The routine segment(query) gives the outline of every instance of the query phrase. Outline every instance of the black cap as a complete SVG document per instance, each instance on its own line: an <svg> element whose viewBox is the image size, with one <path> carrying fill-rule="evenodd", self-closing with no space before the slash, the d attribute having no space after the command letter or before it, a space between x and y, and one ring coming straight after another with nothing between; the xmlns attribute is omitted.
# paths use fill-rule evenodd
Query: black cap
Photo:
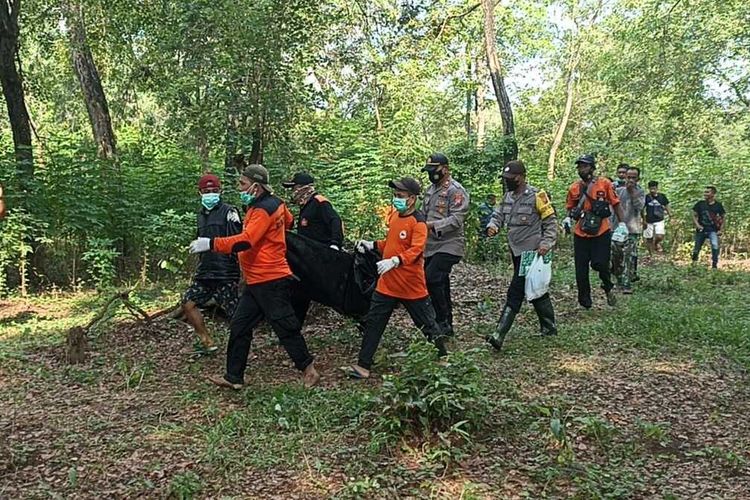
<svg viewBox="0 0 750 500"><path fill-rule="evenodd" d="M513 160L506 163L503 169L502 177L511 178L517 175L526 173L526 169L524 163L519 160Z"/></svg>
<svg viewBox="0 0 750 500"><path fill-rule="evenodd" d="M421 191L421 186L419 182L413 178L409 177L405 177L398 180L390 181L388 185L393 189L407 192L416 196L420 195Z"/></svg>
<svg viewBox="0 0 750 500"><path fill-rule="evenodd" d="M580 163L588 164L592 166L596 166L596 162L594 156L589 154L586 154L582 155L577 159L575 163L576 165Z"/></svg>
<svg viewBox="0 0 750 500"><path fill-rule="evenodd" d="M440 153L433 153L427 160L425 165L421 170L426 172L433 169L437 168L440 166L446 166L449 164L448 159L444 154Z"/></svg>
<svg viewBox="0 0 750 500"><path fill-rule="evenodd" d="M314 178L309 174L305 172L297 172L290 181L283 182L282 186L286 188L290 188L296 185L307 185L314 184Z"/></svg>

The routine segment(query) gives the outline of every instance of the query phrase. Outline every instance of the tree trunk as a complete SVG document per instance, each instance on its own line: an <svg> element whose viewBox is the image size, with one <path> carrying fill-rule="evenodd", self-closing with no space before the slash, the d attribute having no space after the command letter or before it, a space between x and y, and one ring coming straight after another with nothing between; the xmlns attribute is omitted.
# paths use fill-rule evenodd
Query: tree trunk
<svg viewBox="0 0 750 500"><path fill-rule="evenodd" d="M491 78L503 124L503 135L507 137L513 138L515 132L513 116L510 101L507 93L502 75L502 69L497 54L496 43L495 39L496 35L494 17L494 4L493 0L481 0L484 16L484 36L486 56ZM517 155L517 151L512 155L514 159Z"/></svg>
<svg viewBox="0 0 750 500"><path fill-rule="evenodd" d="M548 161L548 169L547 176L549 180L554 180L555 176L555 161L557 152L562 142L572 109L573 105L575 90L575 77L580 58L578 49L577 47L571 58L566 86L566 102L564 111L560 122L557 128L553 142L550 151Z"/></svg>
<svg viewBox="0 0 750 500"><path fill-rule="evenodd" d="M475 91L476 135L476 147L481 150L484 146L486 134L486 121L487 121L485 105L485 101L487 77L487 69L485 65L480 63L481 56L479 56L476 63L477 85Z"/></svg>
<svg viewBox="0 0 750 500"><path fill-rule="evenodd" d="M252 137L252 145L250 155L248 161L249 164L262 164L263 160L264 147L262 130L262 126L257 126L253 132Z"/></svg>
<svg viewBox="0 0 750 500"><path fill-rule="evenodd" d="M210 148L206 132L202 129L195 130L195 147L201 163L201 172L204 173L211 171L210 158Z"/></svg>
<svg viewBox="0 0 750 500"><path fill-rule="evenodd" d="M227 114L227 121L225 143L225 157L224 162L225 172L230 178L236 176L238 172L241 173L242 168L238 166L238 157L242 157L241 153L238 153L239 141L239 120L237 115L234 111L230 109Z"/></svg>
<svg viewBox="0 0 750 500"><path fill-rule="evenodd" d="M63 6L70 44L71 59L74 71L80 84L91 125L93 136L97 145L98 153L101 158L112 159L116 157L116 141L106 97L97 67L87 41L84 12L81 4L74 0L68 0Z"/></svg>
<svg viewBox="0 0 750 500"><path fill-rule="evenodd" d="M476 86L474 78L473 61L471 56L469 44L466 44L466 65L465 100L465 129L467 140L470 139L472 131L472 112Z"/></svg>
<svg viewBox="0 0 750 500"><path fill-rule="evenodd" d="M0 3L0 82L5 100L12 132L17 169L18 187L18 194L17 198L23 205L27 201L32 190L34 172L31 124L25 101L21 79L17 65L18 57L18 17L20 9L20 0L5 0Z"/></svg>

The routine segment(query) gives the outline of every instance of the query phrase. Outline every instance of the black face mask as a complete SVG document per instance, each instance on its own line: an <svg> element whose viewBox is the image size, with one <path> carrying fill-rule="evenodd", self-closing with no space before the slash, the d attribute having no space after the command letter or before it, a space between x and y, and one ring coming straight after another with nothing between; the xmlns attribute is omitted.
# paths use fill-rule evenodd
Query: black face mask
<svg viewBox="0 0 750 500"><path fill-rule="evenodd" d="M513 192L517 189L520 184L518 180L517 179L503 178L506 188L507 192Z"/></svg>
<svg viewBox="0 0 750 500"><path fill-rule="evenodd" d="M444 169L442 170L438 167L439 168L428 169L428 173L430 180L433 184L439 184L445 177L446 173Z"/></svg>
<svg viewBox="0 0 750 500"><path fill-rule="evenodd" d="M586 182L590 181L593 177L593 173L594 172L590 171L587 173L579 173L579 177L584 181Z"/></svg>

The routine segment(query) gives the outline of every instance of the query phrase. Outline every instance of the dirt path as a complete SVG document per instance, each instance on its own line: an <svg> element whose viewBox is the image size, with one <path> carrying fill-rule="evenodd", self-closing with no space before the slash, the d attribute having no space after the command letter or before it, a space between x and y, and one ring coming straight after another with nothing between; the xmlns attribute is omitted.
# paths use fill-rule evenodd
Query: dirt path
<svg viewBox="0 0 750 500"><path fill-rule="evenodd" d="M497 391L497 406L493 411L494 426L479 439L475 451L432 477L420 477L426 459L414 450L408 459L400 454L383 456L369 468L371 477L379 478L379 488L363 485L359 496L415 496L414 490L440 497L514 498L522 495L564 497L569 494L656 497L672 491L677 497L740 498L750 493L750 439L746 424L750 408L748 374L729 361L696 364L688 355L646 353L607 338L605 343L566 329L556 340L529 339L536 322L532 309L525 308L508 352L500 356L487 354L481 360ZM327 498L337 493L358 497L353 486L351 455L328 455L328 448L299 450L289 443L291 461L221 468L211 451L225 421L252 409L253 393L273 394L298 385L298 376L270 333L263 329L258 333L243 395L216 391L202 380L206 374L222 371L224 356L193 361L188 354L193 340L186 324L161 319L152 326L125 322L96 341L87 364L75 367L64 366L61 347L36 348L27 352L21 367L0 367L0 498L45 498L49 496L87 498L179 495L179 480L192 470L201 480L198 496L216 498L228 495L250 498ZM318 394L354 398L360 389L377 390L378 380L359 385L344 378L337 368L355 360L359 338L347 321L320 307L305 330L324 378ZM472 286L455 286L459 339L453 348L466 349L482 345L481 332L490 326L506 284L480 267L462 265L456 274ZM331 436L332 447L344 450L363 446L362 433ZM555 297L560 317L568 321L577 316L563 287ZM391 333L385 349L397 350L408 342L409 335ZM265 457L266 440L238 453ZM563 438L550 433L550 423L557 415L562 422ZM410 330L407 316L399 310L394 323ZM280 433L267 439L284 441L289 434Z"/></svg>

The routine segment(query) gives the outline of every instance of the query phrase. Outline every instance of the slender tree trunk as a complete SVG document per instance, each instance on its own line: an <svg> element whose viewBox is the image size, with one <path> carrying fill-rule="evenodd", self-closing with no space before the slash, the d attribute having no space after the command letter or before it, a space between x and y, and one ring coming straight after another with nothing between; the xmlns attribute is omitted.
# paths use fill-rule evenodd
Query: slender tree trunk
<svg viewBox="0 0 750 500"><path fill-rule="evenodd" d="M473 59L471 56L469 44L467 42L465 50L466 67L465 94L465 131L468 140L471 136L472 130L472 116L473 104L475 93L475 84L473 66Z"/></svg>
<svg viewBox="0 0 750 500"><path fill-rule="evenodd" d="M31 123L25 102L24 92L18 66L18 17L20 10L20 0L3 0L0 4L0 82L5 100L13 137L15 155L17 166L18 187L19 193L18 199L24 204L32 190L34 172Z"/></svg>
<svg viewBox="0 0 750 500"><path fill-rule="evenodd" d="M486 112L486 101L485 97L487 89L486 85L488 78L486 65L480 63L479 57L475 66L476 70L477 86L475 90L476 136L476 145L479 150L484 147L486 132L486 123L487 119Z"/></svg>
<svg viewBox="0 0 750 500"><path fill-rule="evenodd" d="M376 130L379 134L384 131L380 107L381 93L376 80L373 83L374 94L373 101L373 105L374 113L376 121Z"/></svg>
<svg viewBox="0 0 750 500"><path fill-rule="evenodd" d="M75 0L67 0L63 6L70 43L71 59L74 71L80 84L92 129L93 136L97 144L98 153L101 158L112 159L116 157L116 140L106 97L97 67L87 41L84 12L81 4Z"/></svg>
<svg viewBox="0 0 750 500"><path fill-rule="evenodd" d="M496 42L496 35L494 17L494 4L493 0L482 0L482 6L484 14L484 36L486 57L494 90L497 98L499 109L503 123L503 133L507 136L511 136L515 134L513 116L509 98L507 93L502 75L502 68L497 55Z"/></svg>
<svg viewBox="0 0 750 500"><path fill-rule="evenodd" d="M251 164L262 164L264 151L263 132L262 128L259 124L253 132L252 137L252 145L250 155L248 161Z"/></svg>
<svg viewBox="0 0 750 500"><path fill-rule="evenodd" d="M566 85L566 102L563 114L560 122L557 128L549 154L548 161L548 169L547 176L549 180L554 180L555 176L555 162L557 152L562 142L572 109L574 100L575 90L575 79L580 57L578 48L577 46L574 53L571 57Z"/></svg>
<svg viewBox="0 0 750 500"><path fill-rule="evenodd" d="M195 143L196 151L200 159L202 168L202 172L206 172L210 171L210 147L208 143L208 139L207 135L204 130L197 130L195 134Z"/></svg>
<svg viewBox="0 0 750 500"><path fill-rule="evenodd" d="M236 112L232 109L230 109L227 114L227 121L225 143L225 156L224 163L225 173L230 177L235 176L242 170L238 168L237 160L239 144L239 120Z"/></svg>

